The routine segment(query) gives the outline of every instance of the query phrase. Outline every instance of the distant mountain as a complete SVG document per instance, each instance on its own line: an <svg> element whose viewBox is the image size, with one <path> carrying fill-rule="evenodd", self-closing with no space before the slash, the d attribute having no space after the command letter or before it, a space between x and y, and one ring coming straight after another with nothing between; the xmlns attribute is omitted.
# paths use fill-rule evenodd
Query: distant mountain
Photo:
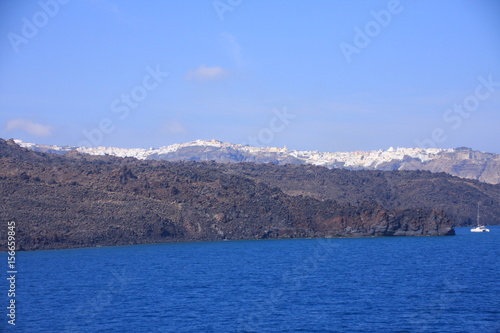
<svg viewBox="0 0 500 333"><path fill-rule="evenodd" d="M453 149L427 148L390 148L386 150L346 152L327 152L291 150L286 148L266 147L253 147L227 143L215 140L208 141L198 140L192 142L148 149L132 148L99 147L93 148L68 146L64 147L34 144L15 140L20 146L41 152L64 154L72 150L93 155L107 155L121 157L133 157L144 160L148 159L174 161L199 161L271 163L280 165L289 164L309 164L331 168L342 168L352 170L424 170L434 172L443 172L463 178L473 179L492 184L500 184L500 155L496 154L476 151L464 147Z"/></svg>

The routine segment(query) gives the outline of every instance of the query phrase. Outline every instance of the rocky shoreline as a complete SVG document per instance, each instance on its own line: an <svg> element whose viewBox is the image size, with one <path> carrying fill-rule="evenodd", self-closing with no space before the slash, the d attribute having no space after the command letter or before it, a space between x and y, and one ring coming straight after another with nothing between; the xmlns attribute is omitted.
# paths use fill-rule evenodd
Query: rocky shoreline
<svg viewBox="0 0 500 333"><path fill-rule="evenodd" d="M62 156L31 151L20 147L11 140L0 140L0 177L2 209L0 216L2 223L12 220L16 221L18 237L17 246L19 250L38 250L171 242L258 239L347 237L448 235L454 235L454 222L445 212L427 207L383 206L374 198L368 197L359 202L347 202L305 193L290 193L290 190L223 164L207 162L140 161L132 158L102 157L73 153ZM246 168L256 168L258 174L270 171L260 165L245 164ZM3 252L6 248L6 237L1 237L0 248ZM303 172L310 173L312 169L304 167ZM281 169L287 166L274 166Z"/></svg>

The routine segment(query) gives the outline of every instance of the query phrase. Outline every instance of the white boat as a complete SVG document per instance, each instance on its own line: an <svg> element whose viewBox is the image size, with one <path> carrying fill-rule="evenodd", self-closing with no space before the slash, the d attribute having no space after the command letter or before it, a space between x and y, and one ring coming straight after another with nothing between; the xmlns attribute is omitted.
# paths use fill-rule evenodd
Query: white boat
<svg viewBox="0 0 500 333"><path fill-rule="evenodd" d="M471 229L471 232L489 232L491 231L484 226L485 225L480 225L479 208L479 204L478 202L477 219L477 226Z"/></svg>

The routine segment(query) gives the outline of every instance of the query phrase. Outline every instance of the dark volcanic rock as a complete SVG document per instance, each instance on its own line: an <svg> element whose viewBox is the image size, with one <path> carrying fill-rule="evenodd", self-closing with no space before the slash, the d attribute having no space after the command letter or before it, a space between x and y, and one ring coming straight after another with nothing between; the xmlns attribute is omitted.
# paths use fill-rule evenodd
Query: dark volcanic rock
<svg viewBox="0 0 500 333"><path fill-rule="evenodd" d="M322 167L308 165L302 166L291 165L279 166L274 165L233 164L225 166L237 173L279 188L287 194L308 196L321 200L334 200L342 204L353 203L360 203L364 201L374 201L379 205L389 209L417 209L422 208L443 210L456 226L467 226L476 224L477 206L479 201L481 209L481 222L485 224L498 224L500 213L500 184L488 184L475 180L458 178L444 173L432 173L428 171L382 171L366 170L352 171L341 169L329 169Z"/></svg>
<svg viewBox="0 0 500 333"><path fill-rule="evenodd" d="M1 202L0 220L5 225L7 221L15 220L17 228L17 247L25 250L185 241L315 237L342 237L420 235L453 235L452 221L443 212L430 209L385 208L374 200L364 200L354 204L306 195L288 195L275 185L224 164L191 162L139 161L132 158L100 157L74 153L63 156L30 151L19 147L14 142L0 140L0 176ZM5 250L7 237L1 237L0 249ZM305 166L303 171L306 175L312 170ZM267 171L264 164L258 173ZM257 165L249 164L248 167L259 169Z"/></svg>

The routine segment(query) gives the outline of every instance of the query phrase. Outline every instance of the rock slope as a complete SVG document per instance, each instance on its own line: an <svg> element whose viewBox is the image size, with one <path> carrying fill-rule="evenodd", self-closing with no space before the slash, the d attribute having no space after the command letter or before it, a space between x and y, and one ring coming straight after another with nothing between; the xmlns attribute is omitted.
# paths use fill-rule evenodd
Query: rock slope
<svg viewBox="0 0 500 333"><path fill-rule="evenodd" d="M38 151L59 153L63 154L73 150L94 155L107 155L123 157L134 157L140 159L153 159L173 161L187 160L192 161L245 162L284 164L309 164L334 168L343 168L351 170L424 170L434 172L443 172L463 178L473 179L492 184L500 184L500 155L496 154L474 151L468 148L445 149L435 148L391 148L384 150L345 152L327 152L291 150L286 148L264 147L253 147L221 142L216 140L206 141L202 140L156 148L144 149L134 148L94 147L62 147L32 144L16 140L21 146Z"/></svg>
<svg viewBox="0 0 500 333"><path fill-rule="evenodd" d="M1 202L0 220L5 225L7 221L15 220L17 227L17 246L22 250L53 249L79 247L185 241L281 238L440 235L454 235L453 223L442 211L426 208L386 208L372 200L356 203L343 203L306 195L291 195L267 182L242 174L224 164L191 162L144 161L136 159L86 155L74 152L62 156L31 151L20 147L12 140L0 140L0 176ZM0 239L0 250L6 250L6 236Z"/></svg>

